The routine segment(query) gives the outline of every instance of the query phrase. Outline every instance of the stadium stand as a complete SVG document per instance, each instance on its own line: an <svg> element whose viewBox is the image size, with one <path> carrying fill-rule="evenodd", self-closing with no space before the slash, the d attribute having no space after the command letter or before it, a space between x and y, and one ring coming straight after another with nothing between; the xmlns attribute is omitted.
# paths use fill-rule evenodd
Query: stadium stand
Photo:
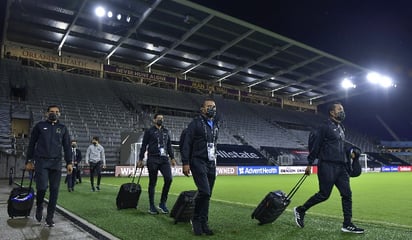
<svg viewBox="0 0 412 240"><path fill-rule="evenodd" d="M109 165L116 165L119 161L120 132L125 131L133 131L147 128L151 123L152 114L156 111L164 112L165 118L165 125L171 132L171 137L173 141L177 142L181 132L187 125L198 111L204 96L192 93L188 93L141 84L90 77L58 71L48 70L33 67L23 66L18 61L3 59L1 63L1 80L2 104L0 104L1 139L5 139L10 138L10 108L14 114L30 119L34 123L41 120L47 105L56 103L61 106L62 115L61 119L68 127L73 138L77 139L81 149L86 149L93 135L99 136L102 144L106 150L106 155ZM277 157L282 150L305 150L307 146L307 140L310 130L326 117L318 114L281 109L277 107L241 102L234 100L226 99L219 95L215 95L222 129L218 143L233 145L248 145L259 151L268 159L273 161L269 164L279 164ZM349 129L347 139L369 152L378 152L372 143L365 137ZM21 86L28 91L25 95L17 100L8 97L9 86ZM301 156L294 159L293 164L300 165L305 164ZM5 147L11 148L11 141L8 139Z"/></svg>

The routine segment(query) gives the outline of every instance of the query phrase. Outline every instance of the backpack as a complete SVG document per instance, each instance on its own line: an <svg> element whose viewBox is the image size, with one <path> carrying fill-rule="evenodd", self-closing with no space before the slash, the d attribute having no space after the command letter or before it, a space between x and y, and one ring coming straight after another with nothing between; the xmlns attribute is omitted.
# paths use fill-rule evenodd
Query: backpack
<svg viewBox="0 0 412 240"><path fill-rule="evenodd" d="M347 165L348 175L349 173L350 177L356 177L360 176L362 172L362 168L359 160L361 152L361 149L358 148L354 146L348 151L347 156L348 163ZM355 156L352 160L351 155L353 151L355 154Z"/></svg>

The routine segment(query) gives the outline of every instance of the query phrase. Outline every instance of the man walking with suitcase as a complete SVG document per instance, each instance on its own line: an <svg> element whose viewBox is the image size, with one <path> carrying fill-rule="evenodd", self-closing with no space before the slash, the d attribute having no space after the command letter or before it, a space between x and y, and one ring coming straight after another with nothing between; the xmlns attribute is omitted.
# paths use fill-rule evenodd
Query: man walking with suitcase
<svg viewBox="0 0 412 240"><path fill-rule="evenodd" d="M149 213L154 215L159 213L155 206L154 201L155 189L159 170L163 176L164 182L160 202L158 208L161 212L165 214L169 213L166 203L169 191L172 181L171 165L175 167L176 163L168 130L163 125L164 116L161 114L155 114L153 118L154 126L145 131L142 142L142 145L140 150L138 166L143 168L143 161L146 150L147 152L147 166L149 173L149 185L148 190L150 207L149 208Z"/></svg>
<svg viewBox="0 0 412 240"><path fill-rule="evenodd" d="M216 120L216 105L214 100L210 99L206 99L201 107L201 114L193 119L192 121L188 126L183 143L182 155L183 169L183 173L187 176L192 173L194 181L198 189L198 193L195 199L195 204L194 215L191 222L194 234L197 235L202 235L203 233L207 235L214 235L213 231L209 228L208 223L209 203L216 177L216 149L218 134L218 124Z"/></svg>
<svg viewBox="0 0 412 240"><path fill-rule="evenodd" d="M347 168L347 164L345 144L345 137L343 125L341 123L345 117L344 107L339 103L333 103L328 107L329 119L317 129L316 133L311 135L308 159L309 164L305 172L306 175L310 175L311 167L315 159L319 159L318 168L319 191L307 200L303 205L294 208L295 222L300 228L304 228L304 220L305 214L311 207L328 199L332 191L333 186L337 187L341 196L344 220L341 232L358 233L364 233L364 229L356 227L352 222L352 194L350 186L350 177Z"/></svg>
<svg viewBox="0 0 412 240"><path fill-rule="evenodd" d="M35 177L37 194L36 195L36 203L37 207L35 216L36 220L40 222L43 218L42 214L43 210L43 203L48 184L50 193L49 200L47 207L46 224L50 227L54 226L53 218L56 207L61 177L62 153L62 148L64 152L64 159L66 163L67 173L72 174L72 165L70 139L68 130L58 119L60 115L59 106L53 105L48 107L46 115L47 119L36 124L32 130L27 152L26 165L26 170L35 170Z"/></svg>

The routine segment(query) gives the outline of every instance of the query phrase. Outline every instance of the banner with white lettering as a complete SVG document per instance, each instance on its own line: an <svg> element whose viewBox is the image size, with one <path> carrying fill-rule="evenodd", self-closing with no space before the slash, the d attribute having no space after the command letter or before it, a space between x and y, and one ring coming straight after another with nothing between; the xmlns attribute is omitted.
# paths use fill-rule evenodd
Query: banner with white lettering
<svg viewBox="0 0 412 240"><path fill-rule="evenodd" d="M270 175L279 174L279 171L278 166L239 166L238 169L238 175Z"/></svg>
<svg viewBox="0 0 412 240"><path fill-rule="evenodd" d="M267 159L258 151L251 146L245 145L236 145L222 144L218 144L217 149L217 164L220 166L246 166L248 165L253 166L268 165Z"/></svg>
<svg viewBox="0 0 412 240"><path fill-rule="evenodd" d="M133 166L116 166L115 171L115 176L120 177L132 177L135 172L135 167ZM216 169L217 175L237 175L237 167L231 166L217 166ZM175 176L184 176L183 171L181 166L175 166L177 167L172 167L172 175ZM145 167L142 172L142 176L148 176L148 171L146 167ZM140 169L138 169L136 174L136 178L140 173ZM161 173L159 172L158 176L161 176Z"/></svg>

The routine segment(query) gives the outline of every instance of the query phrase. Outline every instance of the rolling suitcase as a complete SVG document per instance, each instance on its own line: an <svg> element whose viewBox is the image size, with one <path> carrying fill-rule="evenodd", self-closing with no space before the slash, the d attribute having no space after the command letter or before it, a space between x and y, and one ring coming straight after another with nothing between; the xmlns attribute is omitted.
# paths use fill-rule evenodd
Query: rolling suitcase
<svg viewBox="0 0 412 240"><path fill-rule="evenodd" d="M308 176L304 174L297 183L292 189L287 196L283 191L279 190L271 192L269 192L256 208L251 215L252 219L256 219L259 221L259 225L270 223L276 220L284 211L290 203L291 199L296 192L300 187L306 178Z"/></svg>
<svg viewBox="0 0 412 240"><path fill-rule="evenodd" d="M22 177L20 186L12 189L8 199L8 213L9 217L13 218L16 217L25 217L27 218L30 214L31 210L33 206L35 195L34 191L32 187L32 177L30 177L30 182L28 187L24 187L23 184L24 177L25 173L25 170L23 170L23 175Z"/></svg>
<svg viewBox="0 0 412 240"><path fill-rule="evenodd" d="M140 179L143 171L143 166L140 171L140 172L137 183L134 183L135 177L136 174L133 175L132 183L128 183L122 184L119 190L116 200L117 209L137 208L138 203L141 193L142 189L141 191ZM137 166L136 169L135 174L137 170Z"/></svg>
<svg viewBox="0 0 412 240"><path fill-rule="evenodd" d="M174 218L174 223L176 224L179 222L189 222L193 215L194 211L195 203L195 199L197 195L197 191L195 190L188 190L190 191L185 191L181 192L172 209L170 213L170 217Z"/></svg>

